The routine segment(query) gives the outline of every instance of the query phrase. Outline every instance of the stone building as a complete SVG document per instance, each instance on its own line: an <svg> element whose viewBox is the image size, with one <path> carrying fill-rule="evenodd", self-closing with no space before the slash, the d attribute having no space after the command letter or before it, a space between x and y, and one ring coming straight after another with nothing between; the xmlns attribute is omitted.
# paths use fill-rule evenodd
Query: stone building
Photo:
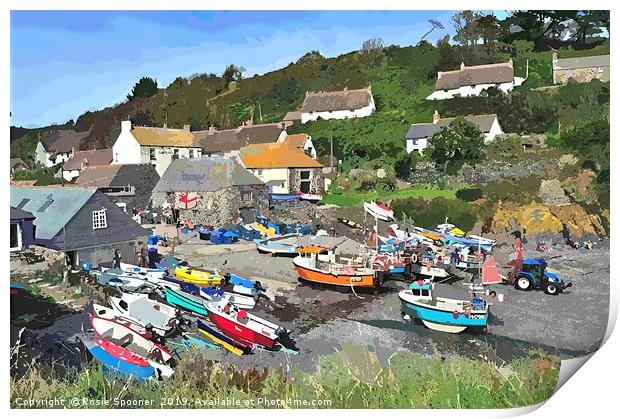
<svg viewBox="0 0 620 419"><path fill-rule="evenodd" d="M234 223L240 216L246 221L253 221L256 215L268 209L269 201L267 186L259 179L239 164L235 158L226 158L218 156L192 160L188 159L174 161L168 168L154 189L152 196L152 206L157 213L167 207L172 207L175 220L189 219L195 224L218 226Z"/></svg>
<svg viewBox="0 0 620 419"><path fill-rule="evenodd" d="M244 147L240 150L239 155L242 164L256 176L268 185L270 194L285 194L301 192L320 195L324 193L323 167L316 159L316 152L310 138L307 134L288 135L284 140L271 144L256 144Z"/></svg>
<svg viewBox="0 0 620 419"><path fill-rule="evenodd" d="M556 51L554 52L552 61L553 83L558 84L566 83L570 80L581 83L589 82L594 79L598 79L604 82L610 81L610 55L605 55L584 57L572 58L558 59Z"/></svg>

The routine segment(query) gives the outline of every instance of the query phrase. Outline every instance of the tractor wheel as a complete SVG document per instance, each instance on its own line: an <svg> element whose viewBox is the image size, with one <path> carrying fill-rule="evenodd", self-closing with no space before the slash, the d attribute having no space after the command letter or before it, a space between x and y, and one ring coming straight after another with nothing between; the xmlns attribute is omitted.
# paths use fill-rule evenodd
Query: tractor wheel
<svg viewBox="0 0 620 419"><path fill-rule="evenodd" d="M558 295L559 293L559 289L557 285L552 283L548 283L545 288L545 292L550 295Z"/></svg>
<svg viewBox="0 0 620 419"><path fill-rule="evenodd" d="M516 278L515 283L515 288L520 290L523 291L529 291L531 288L532 284L530 278L529 278L525 276L520 276Z"/></svg>

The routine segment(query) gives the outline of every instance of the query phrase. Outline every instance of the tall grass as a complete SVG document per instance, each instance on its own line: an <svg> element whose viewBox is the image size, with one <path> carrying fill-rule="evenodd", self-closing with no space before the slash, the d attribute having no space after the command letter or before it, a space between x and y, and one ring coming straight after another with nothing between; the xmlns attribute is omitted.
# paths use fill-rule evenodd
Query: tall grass
<svg viewBox="0 0 620 419"><path fill-rule="evenodd" d="M309 407L348 408L503 408L530 405L546 400L554 391L558 378L558 360L540 354L515 361L501 368L485 361L455 356L451 358L428 357L402 350L392 356L388 366L381 366L374 353L359 347L351 346L337 353L322 358L315 372L310 373L294 368L285 374L282 369L240 372L222 367L220 363L205 360L199 352L191 352L184 356L172 378L162 382L131 382L105 374L100 367L93 364L64 378L42 377L36 368L32 368L24 377L11 380L11 407L23 407L23 398L50 399L71 399L108 401L110 407L130 406L148 399L152 408L171 407L196 408L221 407ZM225 406L225 400L238 400L239 405ZM67 406L72 407L98 407L90 405Z"/></svg>

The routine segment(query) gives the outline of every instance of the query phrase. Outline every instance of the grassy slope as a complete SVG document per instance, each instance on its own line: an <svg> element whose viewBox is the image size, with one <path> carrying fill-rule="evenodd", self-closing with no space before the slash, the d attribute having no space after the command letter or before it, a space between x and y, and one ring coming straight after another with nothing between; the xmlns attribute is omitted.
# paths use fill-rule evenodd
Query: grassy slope
<svg viewBox="0 0 620 419"><path fill-rule="evenodd" d="M444 360L403 351L397 353L391 358L389 367L381 367L374 354L363 349L345 346L344 351L322 358L316 372L306 373L293 369L293 379L284 379L281 370L274 370L267 373L250 373L240 374L229 370L225 371L217 364L210 364L198 353L185 354L172 378L163 382L135 383L125 386L125 380L109 379L96 364L65 379L44 379L36 369L31 369L25 377L11 382L11 407L17 407L17 397L29 397L34 394L39 399L55 397L59 399L86 398L97 400L109 400L112 406L115 401L153 400L151 407L216 407L217 400L234 398L241 401L254 400L254 407L267 407L259 405L259 399L274 399L327 400L332 403L318 407L343 408L504 408L531 405L545 400L552 395L558 380L557 360L539 354L515 361L500 368L485 361L456 357Z"/></svg>
<svg viewBox="0 0 620 419"><path fill-rule="evenodd" d="M367 192L355 191L346 191L339 193L327 193L321 201L325 204L335 204L341 206L360 206L362 202L374 200L378 198L385 200L390 200L423 197L421 198L431 199L439 197L443 197L449 199L455 199L457 190L453 189L441 189L434 187L427 188L421 187L416 187L412 188L387 192L382 191L380 192L371 191Z"/></svg>

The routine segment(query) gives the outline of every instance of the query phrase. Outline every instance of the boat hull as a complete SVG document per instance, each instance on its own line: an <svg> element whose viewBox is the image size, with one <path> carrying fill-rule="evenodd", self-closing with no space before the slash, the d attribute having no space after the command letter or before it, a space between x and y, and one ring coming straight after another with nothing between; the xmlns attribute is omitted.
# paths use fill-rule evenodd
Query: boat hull
<svg viewBox="0 0 620 419"><path fill-rule="evenodd" d="M200 297L190 298L187 294L178 292L166 287L165 290L166 299L167 303L174 306L182 309L188 311L204 316L209 315L203 303L199 301Z"/></svg>
<svg viewBox="0 0 620 419"><path fill-rule="evenodd" d="M200 286L205 286L222 285L223 278L219 275L203 271L192 269L188 269L177 267L175 270L175 276L180 280L184 282Z"/></svg>
<svg viewBox="0 0 620 419"><path fill-rule="evenodd" d="M98 345L94 342L84 342L86 347L93 357L105 367L121 375L138 377L143 380L147 379L154 378L156 372L154 367L150 365L137 365L118 358L106 351L103 347Z"/></svg>
<svg viewBox="0 0 620 419"><path fill-rule="evenodd" d="M208 310L208 314L210 319L224 334L243 346L250 347L253 345L259 345L268 349L273 349L276 344L276 340L270 337L248 328L241 324L233 321L223 316L212 310Z"/></svg>
<svg viewBox="0 0 620 419"><path fill-rule="evenodd" d="M455 312L431 308L425 305L418 304L414 301L407 301L400 297L403 312L421 320L429 328L435 330L452 333L458 333L463 331L468 328L482 328L486 327L488 319L488 312L480 313L473 313L468 317L463 313L459 313L455 319Z"/></svg>
<svg viewBox="0 0 620 419"><path fill-rule="evenodd" d="M379 285L373 274L348 275L338 274L332 274L332 273L310 268L299 264L294 259L293 261L295 270L301 278L307 281L323 284L341 286L363 288L375 288Z"/></svg>

